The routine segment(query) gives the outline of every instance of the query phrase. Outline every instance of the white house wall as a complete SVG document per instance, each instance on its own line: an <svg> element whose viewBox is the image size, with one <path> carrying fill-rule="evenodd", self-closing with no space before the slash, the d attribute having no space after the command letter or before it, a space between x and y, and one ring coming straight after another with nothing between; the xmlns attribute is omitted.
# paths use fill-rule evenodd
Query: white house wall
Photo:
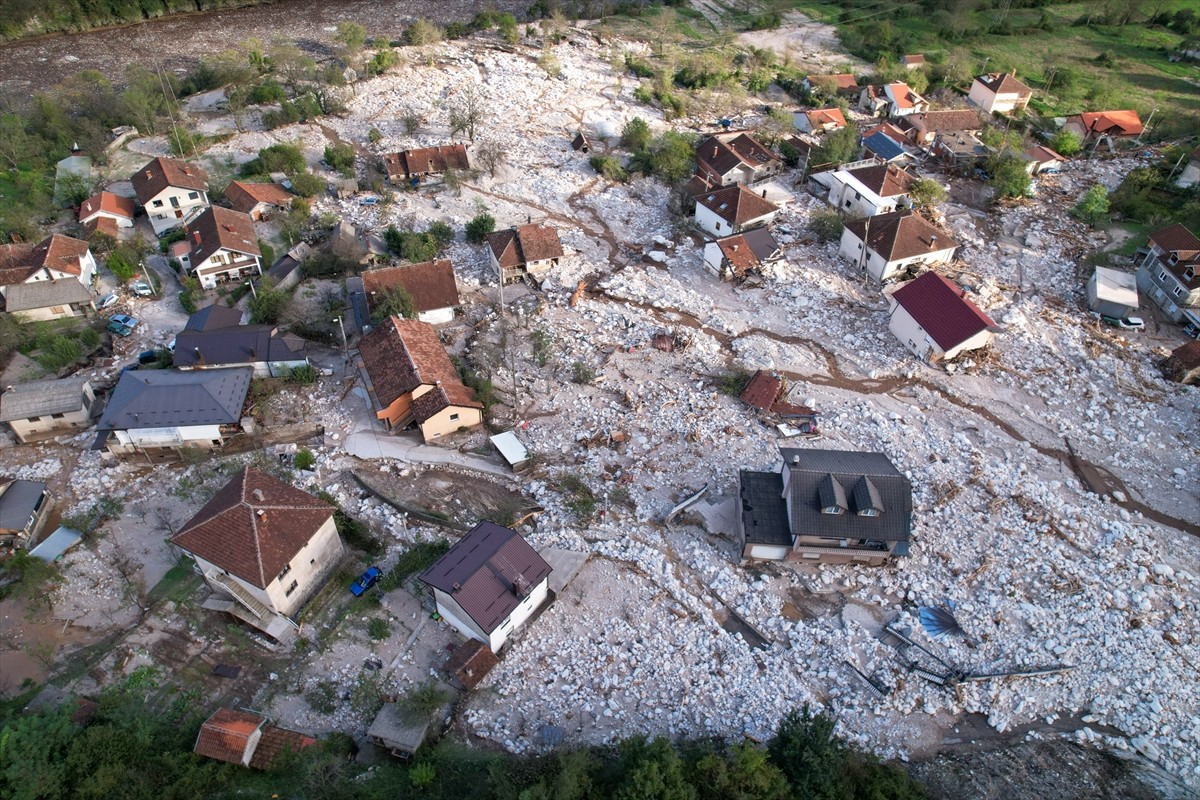
<svg viewBox="0 0 1200 800"><path fill-rule="evenodd" d="M763 560L784 560L791 551L790 547L778 545L771 545L753 544L749 546L749 552L748 557L752 559Z"/></svg>
<svg viewBox="0 0 1200 800"><path fill-rule="evenodd" d="M507 619L502 621L491 633L484 632L449 594L438 589L433 589L438 612L454 627L467 638L475 639L488 645L494 652L498 652L513 632L517 630L541 607L548 597L548 579L544 579L520 602Z"/></svg>
<svg viewBox="0 0 1200 800"><path fill-rule="evenodd" d="M171 447L184 446L194 443L200 443L199 446L210 447L213 440L222 439L219 425L194 426L117 430L113 432L115 437L122 445L138 447Z"/></svg>
<svg viewBox="0 0 1200 800"><path fill-rule="evenodd" d="M451 595L439 589L434 589L435 602L439 613L445 619L464 636L486 643L490 642L490 637L482 629L461 607Z"/></svg>
<svg viewBox="0 0 1200 800"><path fill-rule="evenodd" d="M700 228L717 237L723 237L734 233L732 224L722 218L702 204L697 203L695 213L695 221Z"/></svg>
<svg viewBox="0 0 1200 800"><path fill-rule="evenodd" d="M991 331L983 330L976 334L957 346L946 352L943 357L943 360L951 360L955 358L960 354L967 351L981 348L990 343L994 335Z"/></svg>
<svg viewBox="0 0 1200 800"><path fill-rule="evenodd" d="M303 549L288 562L291 568L281 579L271 576L266 592L271 601L267 604L283 615L291 616L319 589L330 569L340 558L343 552L343 545L337 532L332 514L310 539ZM298 587L288 596L287 590L294 580Z"/></svg>
<svg viewBox="0 0 1200 800"><path fill-rule="evenodd" d="M155 234L161 236L164 232L181 226L191 219L193 213L208 207L209 201L206 192L174 187L168 187L153 198L146 204L145 209ZM176 202L177 206L172 204L172 200Z"/></svg>
<svg viewBox="0 0 1200 800"><path fill-rule="evenodd" d="M89 424L89 411L82 407L75 411L63 413L61 417L43 416L39 417L37 422L31 422L27 420L14 420L8 423L20 441L24 442L27 438L52 433L56 431L68 431L74 429L86 428Z"/></svg>
<svg viewBox="0 0 1200 800"><path fill-rule="evenodd" d="M984 330L944 352L940 347L904 308L889 297L889 302L893 307L889 322L889 330L900 340L902 344L919 358L926 362L939 359L944 360L951 360L964 351L983 347L991 341L993 335L989 330Z"/></svg>
<svg viewBox="0 0 1200 800"><path fill-rule="evenodd" d="M269 608L273 608L270 596L266 591L249 583L245 580L228 572L206 560L189 552L205 577L211 572L223 575L236 582L248 593L261 603ZM213 589L223 594L229 594L222 586L209 584Z"/></svg>

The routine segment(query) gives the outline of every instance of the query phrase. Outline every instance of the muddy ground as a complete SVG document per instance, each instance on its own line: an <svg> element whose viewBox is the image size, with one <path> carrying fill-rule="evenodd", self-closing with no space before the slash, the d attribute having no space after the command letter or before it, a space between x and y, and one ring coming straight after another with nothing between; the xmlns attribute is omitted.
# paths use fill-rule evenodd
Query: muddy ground
<svg viewBox="0 0 1200 800"><path fill-rule="evenodd" d="M273 4L174 16L113 29L103 29L74 34L56 34L0 45L0 94L17 99L53 86L76 72L93 68L118 81L127 64L158 65L180 73L189 71L202 56L210 56L251 37L266 42L281 35L316 57L328 57L338 22L352 20L366 27L370 36L394 40L413 19L423 18L442 25L455 21L467 22L484 8L521 15L529 6L520 0L496 0L484 3L467 0L438 1L412 0L402 3L379 3L368 0L282 0Z"/></svg>

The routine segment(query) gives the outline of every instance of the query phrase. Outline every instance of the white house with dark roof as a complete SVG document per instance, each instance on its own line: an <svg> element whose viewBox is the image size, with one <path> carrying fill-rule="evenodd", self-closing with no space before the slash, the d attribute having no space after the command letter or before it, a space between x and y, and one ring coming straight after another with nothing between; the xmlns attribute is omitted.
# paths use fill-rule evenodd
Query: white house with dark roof
<svg viewBox="0 0 1200 800"><path fill-rule="evenodd" d="M252 219L246 214L212 205L199 214L185 229L187 253L181 248L172 252L185 268L197 278L204 289L213 289L220 283L241 281L262 274L261 253Z"/></svg>
<svg viewBox="0 0 1200 800"><path fill-rule="evenodd" d="M742 470L739 476L739 534L744 560L783 560L802 563L849 563L881 565L908 553L912 527L912 486L883 453L781 448L782 468L769 472Z"/></svg>
<svg viewBox="0 0 1200 800"><path fill-rule="evenodd" d="M767 228L756 228L744 232L706 243L704 250L705 264L719 277L725 280L745 278L748 274L761 271L762 266L784 259L781 248Z"/></svg>
<svg viewBox="0 0 1200 800"><path fill-rule="evenodd" d="M5 296L4 309L20 322L34 322L85 316L94 309L93 297L90 291L73 278L63 278L48 281L28 282L10 286Z"/></svg>
<svg viewBox="0 0 1200 800"><path fill-rule="evenodd" d="M195 560L198 569L214 592L231 598L224 610L280 639L274 631L286 632L275 616L293 616L335 570L344 551L334 520L332 505L258 470L246 466L178 531L170 541Z"/></svg>
<svg viewBox="0 0 1200 800"><path fill-rule="evenodd" d="M124 372L112 392L97 427L101 434L96 446L106 446L108 451L119 458L142 458L151 462L179 460L188 450L210 452L222 447L227 438L241 430L242 411L253 374L252 367L190 371L160 370L144 370Z"/></svg>
<svg viewBox="0 0 1200 800"><path fill-rule="evenodd" d="M205 208L209 206L207 174L202 168L178 159L158 157L152 160L132 175L131 180L139 204L144 207L156 235L161 236L167 231L185 224Z"/></svg>
<svg viewBox="0 0 1200 800"><path fill-rule="evenodd" d="M10 427L19 442L26 443L86 429L90 424L95 395L88 379L79 375L67 378L32 381L7 387L0 397L0 420Z"/></svg>
<svg viewBox="0 0 1200 800"><path fill-rule="evenodd" d="M1185 309L1200 306L1200 239L1183 225L1176 223L1151 234L1146 247L1139 250L1136 256L1138 260L1137 286L1174 321L1178 322L1183 318Z"/></svg>
<svg viewBox="0 0 1200 800"><path fill-rule="evenodd" d="M0 478L0 546L11 547L19 541L28 546L36 540L54 505L54 500L45 482L19 479L4 476Z"/></svg>
<svg viewBox="0 0 1200 800"><path fill-rule="evenodd" d="M695 223L703 230L714 236L723 237L748 229L769 224L780 211L780 207L741 184L735 185L698 194L695 198L696 206L694 213Z"/></svg>
<svg viewBox="0 0 1200 800"><path fill-rule="evenodd" d="M512 634L519 629L549 598L550 565L514 530L487 521L478 524L419 577L432 593L439 614L465 637L485 643L494 652L498 652Z"/></svg>
<svg viewBox="0 0 1200 800"><path fill-rule="evenodd" d="M1008 114L1026 108L1032 97L1032 89L1017 79L1014 71L1008 72L991 73L975 77L968 95L968 102L990 113Z"/></svg>
<svg viewBox="0 0 1200 800"><path fill-rule="evenodd" d="M908 192L915 178L895 164L884 164L872 159L845 165L838 169L816 174L811 179L817 185L828 189L826 201L848 217L865 217L895 211L897 207L909 203Z"/></svg>
<svg viewBox="0 0 1200 800"><path fill-rule="evenodd" d="M914 211L906 209L848 221L844 224L839 254L878 281L884 281L913 268L951 262L957 249L957 243Z"/></svg>

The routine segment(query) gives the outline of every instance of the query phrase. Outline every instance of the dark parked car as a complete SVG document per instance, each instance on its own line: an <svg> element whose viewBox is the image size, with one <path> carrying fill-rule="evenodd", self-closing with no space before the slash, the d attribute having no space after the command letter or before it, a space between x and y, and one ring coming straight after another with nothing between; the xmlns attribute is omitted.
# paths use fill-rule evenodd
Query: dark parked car
<svg viewBox="0 0 1200 800"><path fill-rule="evenodd" d="M115 314L110 319L107 326L108 330L120 336L129 336L138 324L138 320L132 317L121 314Z"/></svg>
<svg viewBox="0 0 1200 800"><path fill-rule="evenodd" d="M379 581L382 576L382 572L376 566L371 566L354 581L349 589L354 596L361 596Z"/></svg>

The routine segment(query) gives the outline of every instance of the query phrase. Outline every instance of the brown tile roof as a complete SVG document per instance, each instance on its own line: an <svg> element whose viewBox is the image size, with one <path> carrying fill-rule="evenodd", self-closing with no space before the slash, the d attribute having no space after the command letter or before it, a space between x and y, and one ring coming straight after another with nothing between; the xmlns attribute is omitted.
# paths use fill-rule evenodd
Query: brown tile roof
<svg viewBox="0 0 1200 800"><path fill-rule="evenodd" d="M808 110L803 112L808 119L810 126L817 128L832 124L843 127L847 124L841 109L836 107Z"/></svg>
<svg viewBox="0 0 1200 800"><path fill-rule="evenodd" d="M1068 159L1049 148L1042 145L1034 145L1024 150L1023 154L1027 160L1042 163L1052 161L1067 161Z"/></svg>
<svg viewBox="0 0 1200 800"><path fill-rule="evenodd" d="M199 755L230 763L243 763L247 746L251 735L266 723L266 718L260 715L226 708L222 708L210 716L202 725L194 747L194 752Z"/></svg>
<svg viewBox="0 0 1200 800"><path fill-rule="evenodd" d="M265 588L306 545L321 526L331 517L333 510L327 503L260 471L246 467L214 496L171 540L177 546L260 588Z"/></svg>
<svg viewBox="0 0 1200 800"><path fill-rule="evenodd" d="M487 521L478 524L419 577L422 582L451 595L460 606L484 632L491 633L507 618L528 593L550 574L551 566L514 530Z"/></svg>
<svg viewBox="0 0 1200 800"><path fill-rule="evenodd" d="M742 133L727 142L727 146L736 153L742 162L754 168L773 162L780 162L779 157L768 148L759 142L747 133Z"/></svg>
<svg viewBox="0 0 1200 800"><path fill-rule="evenodd" d="M859 89L855 76L851 74L828 74L826 75L810 75L806 77L810 85L815 85L828 82L832 84L839 91L846 90L846 91Z"/></svg>
<svg viewBox="0 0 1200 800"><path fill-rule="evenodd" d="M210 206L185 228L186 235L191 247L190 261L194 268L222 248L248 255L261 256L253 221L248 214L216 206Z"/></svg>
<svg viewBox="0 0 1200 800"><path fill-rule="evenodd" d="M0 245L0 285L11 285L23 282L38 269L46 268L77 276L82 274L80 259L86 255L89 249L88 242L59 234L54 234L35 245L23 243Z"/></svg>
<svg viewBox="0 0 1200 800"><path fill-rule="evenodd" d="M747 272L757 267L764 261L779 251L779 246L767 228L758 228L715 241L736 277L744 277Z"/></svg>
<svg viewBox="0 0 1200 800"><path fill-rule="evenodd" d="M97 232L116 238L119 236L119 226L117 221L111 217L103 216L98 216L85 223L85 227L90 233Z"/></svg>
<svg viewBox="0 0 1200 800"><path fill-rule="evenodd" d="M181 160L158 157L154 159L132 175L131 179L138 202L144 206L169 186L198 191L207 191L208 175L204 169Z"/></svg>
<svg viewBox="0 0 1200 800"><path fill-rule="evenodd" d="M942 111L931 111L903 116L897 122L897 126L903 130L914 130L923 133L930 133L961 130L972 131L979 131L983 127L978 114L971 110L944 110Z"/></svg>
<svg viewBox="0 0 1200 800"><path fill-rule="evenodd" d="M861 138L865 139L876 133L881 133L902 145L908 144L909 141L904 132L894 125L888 122L884 122L862 131Z"/></svg>
<svg viewBox="0 0 1200 800"><path fill-rule="evenodd" d="M102 191L81 203L78 219L80 223L85 223L93 216L102 212L130 219L135 216L135 205L133 199L117 195L107 191Z"/></svg>
<svg viewBox="0 0 1200 800"><path fill-rule="evenodd" d="M473 690L500 661L486 644L475 639L471 639L457 646L446 663L445 669L468 691Z"/></svg>
<svg viewBox="0 0 1200 800"><path fill-rule="evenodd" d="M909 209L877 215L869 218L849 220L845 225L846 229L861 240L868 238L867 247L890 262L957 247L957 243L919 215Z"/></svg>
<svg viewBox="0 0 1200 800"><path fill-rule="evenodd" d="M530 224L491 233L487 237L488 243L500 266L507 268L519 266L532 262L562 257L564 253L557 231L553 228L534 224Z"/></svg>
<svg viewBox="0 0 1200 800"><path fill-rule="evenodd" d="M767 148L748 134L742 133L725 142L719 136L710 136L701 141L696 150L696 157L698 162L709 166L716 174L723 175L736 168L746 166L756 170L773 162L777 163L781 160Z"/></svg>
<svg viewBox="0 0 1200 800"><path fill-rule="evenodd" d="M380 404L385 407L422 385L441 385L450 404L476 408L482 408L473 390L465 386L445 351L433 326L416 320L408 320L393 316L376 327L360 340L359 352Z"/></svg>
<svg viewBox="0 0 1200 800"><path fill-rule="evenodd" d="M899 63L906 66L913 65L922 65L926 63L926 57L922 54L913 54L909 55L900 56Z"/></svg>
<svg viewBox="0 0 1200 800"><path fill-rule="evenodd" d="M446 258L422 263L369 270L360 274L369 308L377 296L386 289L395 286L402 286L412 298L418 313L457 306L461 303L451 261Z"/></svg>
<svg viewBox="0 0 1200 800"><path fill-rule="evenodd" d="M994 326L994 322L970 300L960 288L937 273L930 271L905 284L893 294L894 298L944 351L949 351L980 332Z"/></svg>
<svg viewBox="0 0 1200 800"><path fill-rule="evenodd" d="M1200 239L1185 226L1178 222L1151 234L1149 238L1152 243L1157 244L1159 248L1169 253L1178 252L1181 259L1187 259L1196 258L1200 253Z"/></svg>
<svg viewBox="0 0 1200 800"><path fill-rule="evenodd" d="M1189 372L1200 367L1200 341L1194 340L1186 343L1174 349L1171 353L1170 359L1175 366L1182 372Z"/></svg>
<svg viewBox="0 0 1200 800"><path fill-rule="evenodd" d="M1012 74L1004 72L986 74L975 79L994 94L1017 94L1025 96L1032 96L1032 89L1015 78Z"/></svg>
<svg viewBox="0 0 1200 800"><path fill-rule="evenodd" d="M265 725L262 730L261 738L255 748L249 763L250 768L264 771L270 769L276 759L286 752L296 753L318 742L316 738L297 732L271 725Z"/></svg>
<svg viewBox="0 0 1200 800"><path fill-rule="evenodd" d="M293 195L281 185L273 183L249 183L232 180L225 190L225 197L234 210L248 214L260 203L284 207L292 203Z"/></svg>
<svg viewBox="0 0 1200 800"><path fill-rule="evenodd" d="M782 390L782 381L779 377L759 369L752 377L738 398L745 403L764 412L769 411Z"/></svg>
<svg viewBox="0 0 1200 800"><path fill-rule="evenodd" d="M856 168L847 172L880 197L892 197L906 194L916 179L901 168L891 164Z"/></svg>
<svg viewBox="0 0 1200 800"><path fill-rule="evenodd" d="M1071 117L1068 121L1074 121L1081 125L1086 132L1121 136L1133 136L1143 133L1144 127L1136 111L1129 110L1119 111L1087 112Z"/></svg>
<svg viewBox="0 0 1200 800"><path fill-rule="evenodd" d="M779 210L779 207L740 184L696 196L697 203L704 206L723 219L734 225L742 225L761 218Z"/></svg>
<svg viewBox="0 0 1200 800"><path fill-rule="evenodd" d="M684 183L681 188L687 194L694 199L697 195L712 190L712 185L703 175L695 174Z"/></svg>
<svg viewBox="0 0 1200 800"><path fill-rule="evenodd" d="M468 155L465 146L461 143L436 147L418 148L395 153L387 154L383 157L389 180L431 174L443 173L449 168L460 170L469 169Z"/></svg>

